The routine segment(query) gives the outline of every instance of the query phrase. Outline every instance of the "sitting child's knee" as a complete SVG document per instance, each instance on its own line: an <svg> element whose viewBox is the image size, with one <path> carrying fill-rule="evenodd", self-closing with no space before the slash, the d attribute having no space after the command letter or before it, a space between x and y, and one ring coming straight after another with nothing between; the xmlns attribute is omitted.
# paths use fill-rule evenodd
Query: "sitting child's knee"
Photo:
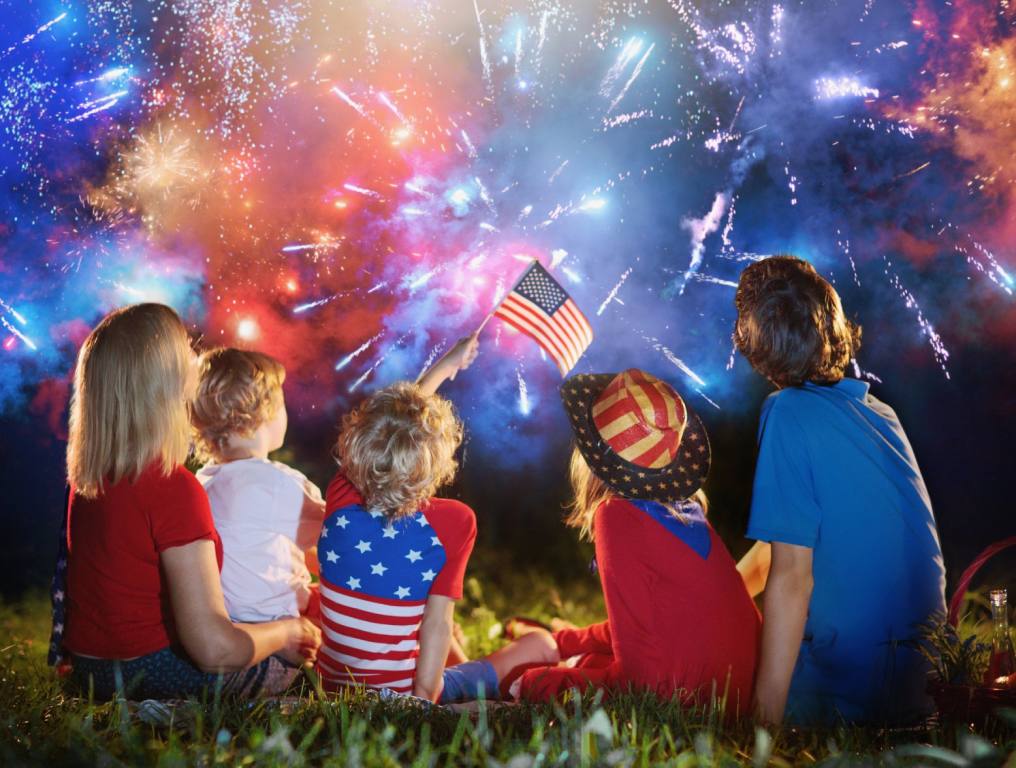
<svg viewBox="0 0 1016 768"><path fill-rule="evenodd" d="M526 646L527 651L531 653L535 660L542 663L555 664L560 661L560 653L553 635L546 630L538 629L527 634L517 642Z"/></svg>

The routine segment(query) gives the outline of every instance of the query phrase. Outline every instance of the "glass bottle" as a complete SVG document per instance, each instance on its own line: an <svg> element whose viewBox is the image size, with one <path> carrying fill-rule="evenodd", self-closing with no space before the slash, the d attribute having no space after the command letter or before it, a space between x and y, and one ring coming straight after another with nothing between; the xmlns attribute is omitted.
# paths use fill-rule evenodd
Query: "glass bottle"
<svg viewBox="0 0 1016 768"><path fill-rule="evenodd" d="M1009 630L1006 589L996 589L990 591L989 595L993 624L992 651L984 683L987 687L1009 687L1016 683L1016 655Z"/></svg>

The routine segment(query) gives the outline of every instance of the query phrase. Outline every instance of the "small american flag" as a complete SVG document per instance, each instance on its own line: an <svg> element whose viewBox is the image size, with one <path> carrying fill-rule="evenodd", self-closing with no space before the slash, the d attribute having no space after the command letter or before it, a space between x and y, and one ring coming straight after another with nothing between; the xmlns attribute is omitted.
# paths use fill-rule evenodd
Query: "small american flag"
<svg viewBox="0 0 1016 768"><path fill-rule="evenodd" d="M534 260L517 284L502 301L493 313L518 330L534 339L554 360L563 377L571 370L593 340L592 328L585 317L569 296L540 263Z"/></svg>

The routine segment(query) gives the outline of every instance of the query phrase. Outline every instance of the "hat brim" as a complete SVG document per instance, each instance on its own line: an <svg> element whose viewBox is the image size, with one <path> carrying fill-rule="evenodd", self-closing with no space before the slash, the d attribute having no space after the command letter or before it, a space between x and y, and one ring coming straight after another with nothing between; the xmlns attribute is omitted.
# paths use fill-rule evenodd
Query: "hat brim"
<svg viewBox="0 0 1016 768"><path fill-rule="evenodd" d="M624 498L651 500L666 503L675 503L689 498L703 486L711 465L711 448L705 428L697 414L685 402L687 421L679 452L670 464L658 469L646 468L627 461L615 452L602 440L592 418L592 405L616 374L578 374L567 379L561 384L560 393L574 433L576 446L595 475Z"/></svg>

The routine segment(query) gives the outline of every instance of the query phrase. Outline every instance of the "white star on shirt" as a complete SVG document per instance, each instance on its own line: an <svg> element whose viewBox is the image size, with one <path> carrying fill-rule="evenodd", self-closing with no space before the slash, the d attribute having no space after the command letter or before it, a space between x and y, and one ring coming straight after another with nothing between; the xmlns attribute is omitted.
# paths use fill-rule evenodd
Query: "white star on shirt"
<svg viewBox="0 0 1016 768"><path fill-rule="evenodd" d="M421 574L423 581L432 581L436 575L435 571L429 569Z"/></svg>
<svg viewBox="0 0 1016 768"><path fill-rule="evenodd" d="M410 593L410 589L405 587L400 586L395 592L396 597L403 598L407 597Z"/></svg>
<svg viewBox="0 0 1016 768"><path fill-rule="evenodd" d="M359 550L361 554L371 551L371 543L361 539L355 547L355 549Z"/></svg>
<svg viewBox="0 0 1016 768"><path fill-rule="evenodd" d="M334 523L344 529L346 528L349 523L348 519L343 515L342 515L335 519Z"/></svg>
<svg viewBox="0 0 1016 768"><path fill-rule="evenodd" d="M53 593L53 597L55 601L60 602L64 600L64 592L61 590L57 590Z"/></svg>
<svg viewBox="0 0 1016 768"><path fill-rule="evenodd" d="M406 557L410 562L414 563L422 558L421 552L411 549Z"/></svg>
<svg viewBox="0 0 1016 768"><path fill-rule="evenodd" d="M326 554L326 558L328 562L335 563L340 557L333 551L329 550Z"/></svg>
<svg viewBox="0 0 1016 768"><path fill-rule="evenodd" d="M328 530L326 526L322 526L321 532L320 536L322 537L320 538L326 538L328 534Z"/></svg>
<svg viewBox="0 0 1016 768"><path fill-rule="evenodd" d="M355 590L360 588L360 580L351 576L346 583L351 590Z"/></svg>
<svg viewBox="0 0 1016 768"><path fill-rule="evenodd" d="M397 530L391 525L388 525L383 531L383 538L394 539L397 534Z"/></svg>
<svg viewBox="0 0 1016 768"><path fill-rule="evenodd" d="M421 513L416 520L417 524L425 528L428 524L426 517Z"/></svg>
<svg viewBox="0 0 1016 768"><path fill-rule="evenodd" d="M64 626L62 623L55 623L53 626L53 632L57 634L63 632ZM408 594L408 589L407 592Z"/></svg>
<svg viewBox="0 0 1016 768"><path fill-rule="evenodd" d="M375 519L383 516L382 512L378 510L371 510L369 513L371 517L371 518L375 518Z"/></svg>
<svg viewBox="0 0 1016 768"><path fill-rule="evenodd" d="M437 536L433 536L432 535L431 540L433 546L440 546L441 544L440 540Z"/></svg>
<svg viewBox="0 0 1016 768"><path fill-rule="evenodd" d="M371 565L371 571L372 575L383 575L388 568L383 565L383 562L379 562Z"/></svg>

